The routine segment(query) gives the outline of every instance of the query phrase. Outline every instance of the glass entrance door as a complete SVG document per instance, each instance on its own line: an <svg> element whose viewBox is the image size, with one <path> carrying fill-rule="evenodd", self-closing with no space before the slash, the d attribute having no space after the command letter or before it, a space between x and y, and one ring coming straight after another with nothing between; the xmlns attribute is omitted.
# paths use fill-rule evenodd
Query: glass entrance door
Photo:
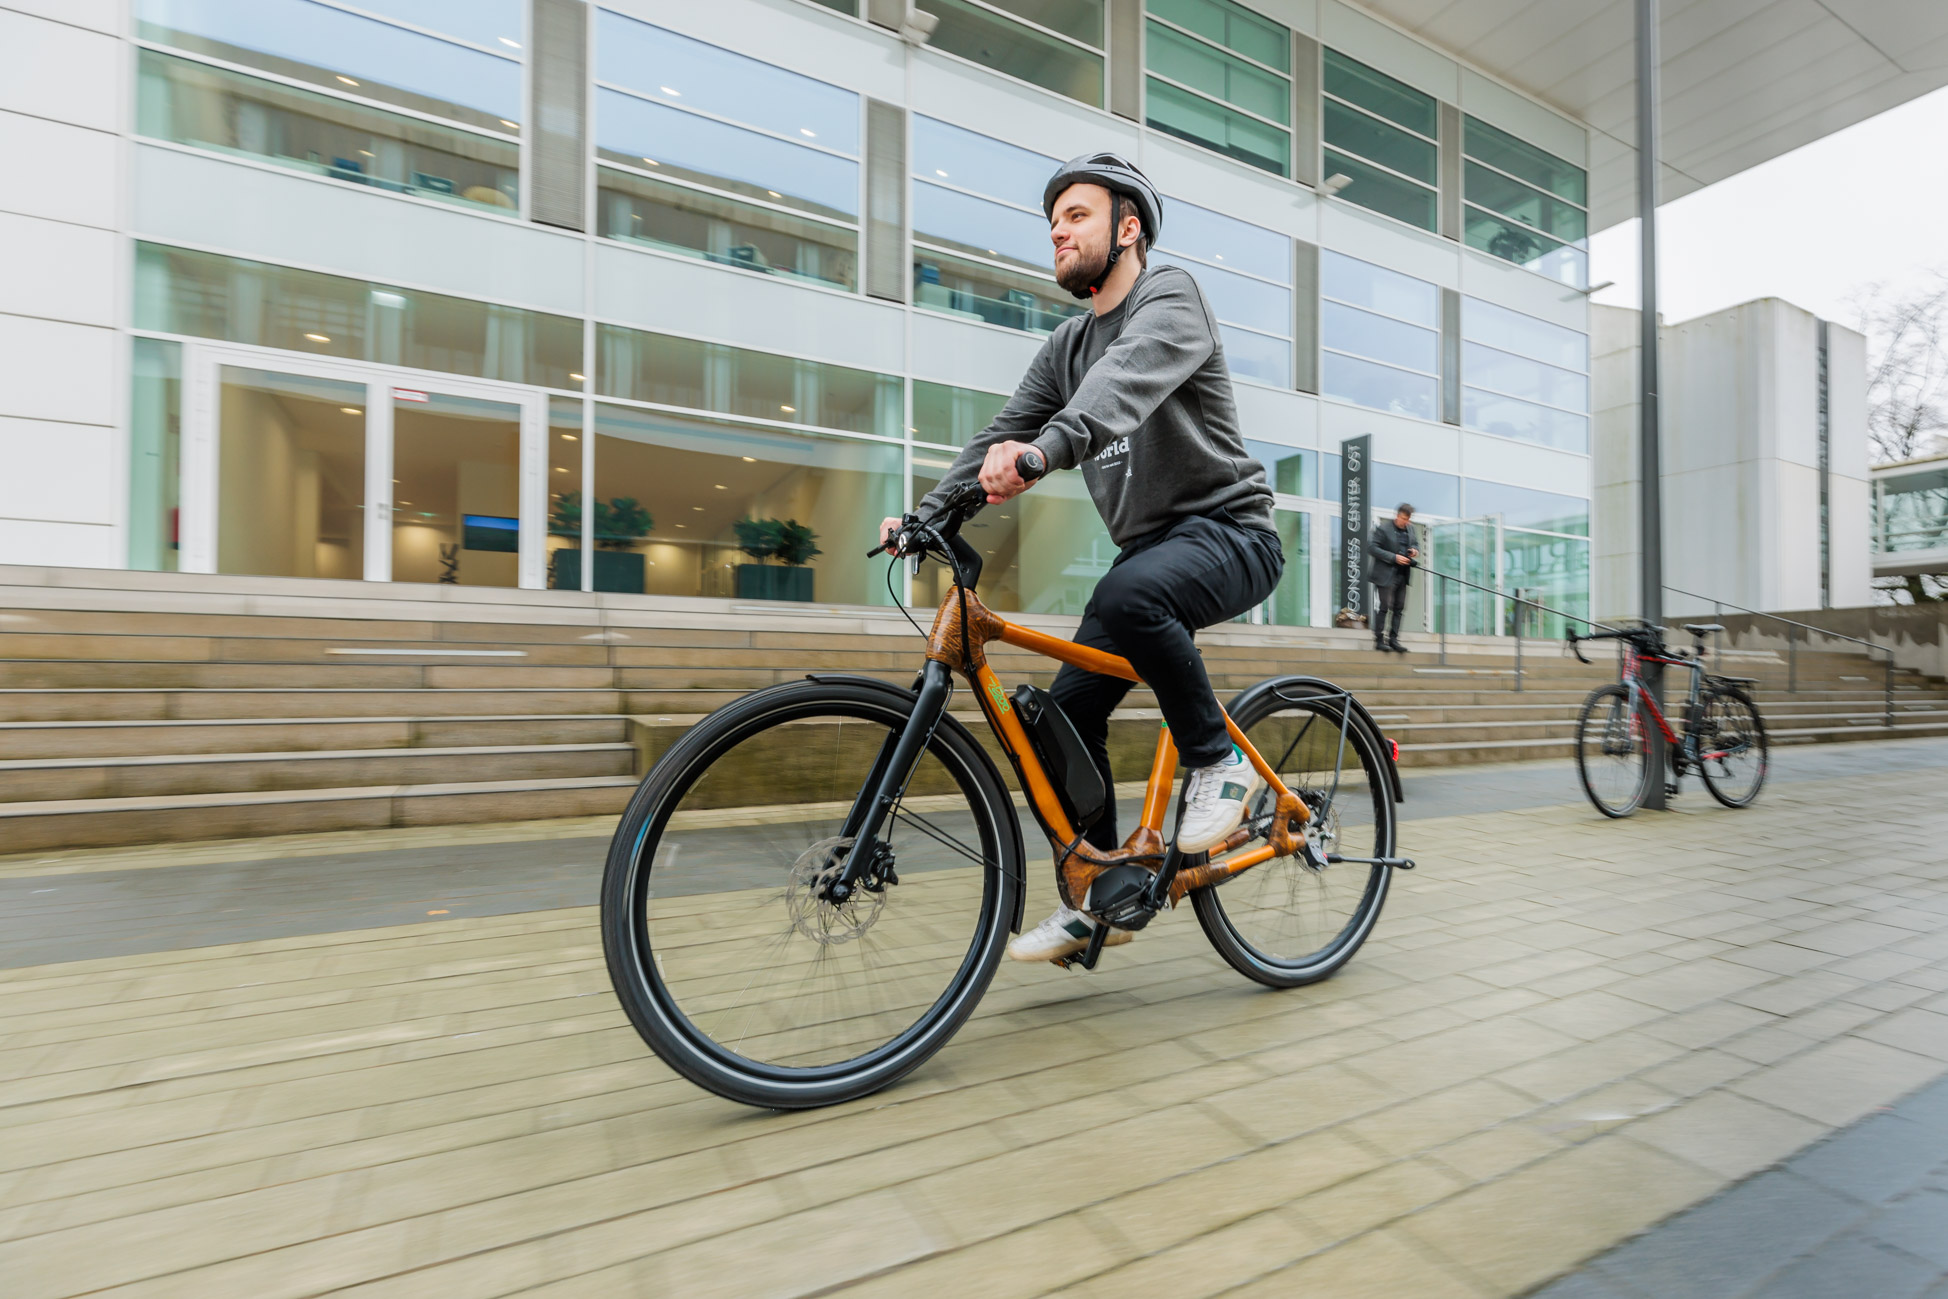
<svg viewBox="0 0 1948 1299"><path fill-rule="evenodd" d="M521 496L522 406L424 389L391 388L391 579L396 581L499 587L519 586L523 528Z"/></svg>
<svg viewBox="0 0 1948 1299"><path fill-rule="evenodd" d="M220 365L217 386L215 571L223 574L356 579L365 575L367 480L367 386L363 383L242 366Z"/></svg>
<svg viewBox="0 0 1948 1299"><path fill-rule="evenodd" d="M507 385L195 341L186 345L187 417L181 469L182 568L185 572L533 588L545 587L549 456L544 395Z"/></svg>

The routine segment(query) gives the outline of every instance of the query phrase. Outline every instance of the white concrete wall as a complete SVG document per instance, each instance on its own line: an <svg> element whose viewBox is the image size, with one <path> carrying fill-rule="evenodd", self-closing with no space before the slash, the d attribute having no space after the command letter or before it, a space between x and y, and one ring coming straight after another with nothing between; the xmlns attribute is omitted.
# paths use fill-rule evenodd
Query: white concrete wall
<svg viewBox="0 0 1948 1299"><path fill-rule="evenodd" d="M120 222L125 165L119 129L125 115L127 77L122 0L79 0L58 4L0 0L0 156L6 167L0 198L0 563L111 567L123 564L124 440L117 430L126 401L126 348L117 330L123 311Z"/></svg>
<svg viewBox="0 0 1948 1299"><path fill-rule="evenodd" d="M1666 615L1709 614L1714 600L1764 611L1816 610L1821 604L1817 380L1818 318L1781 300L1768 297L1661 330L1664 582L1703 599L1665 593ZM1597 617L1631 615L1639 609L1637 381L1638 314L1634 311L1597 307L1593 315L1596 511L1593 565ZM1829 524L1833 607L1865 605L1868 579L1864 339L1841 326L1829 328L1831 487Z"/></svg>

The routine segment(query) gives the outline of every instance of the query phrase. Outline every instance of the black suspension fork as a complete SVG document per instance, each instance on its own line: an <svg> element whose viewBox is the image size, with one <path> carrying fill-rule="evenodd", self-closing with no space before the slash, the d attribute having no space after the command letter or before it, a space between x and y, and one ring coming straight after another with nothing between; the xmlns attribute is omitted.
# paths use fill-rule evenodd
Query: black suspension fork
<svg viewBox="0 0 1948 1299"><path fill-rule="evenodd" d="M849 896L857 880L866 873L880 851L879 833L902 796L920 758L945 713L953 688L951 672L945 664L930 659L923 669L915 705L903 729L896 733L889 732L841 830L841 837L854 840L840 874L827 889L828 900L839 903Z"/></svg>

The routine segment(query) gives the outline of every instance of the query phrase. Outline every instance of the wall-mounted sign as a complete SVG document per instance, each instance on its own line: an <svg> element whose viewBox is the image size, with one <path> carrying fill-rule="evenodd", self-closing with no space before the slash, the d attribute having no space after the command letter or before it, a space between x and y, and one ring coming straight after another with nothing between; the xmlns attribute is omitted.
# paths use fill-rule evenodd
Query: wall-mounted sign
<svg viewBox="0 0 1948 1299"><path fill-rule="evenodd" d="M1367 615L1366 540L1370 512L1369 483L1370 434L1343 440L1341 447L1341 557L1336 581L1338 608L1354 616Z"/></svg>

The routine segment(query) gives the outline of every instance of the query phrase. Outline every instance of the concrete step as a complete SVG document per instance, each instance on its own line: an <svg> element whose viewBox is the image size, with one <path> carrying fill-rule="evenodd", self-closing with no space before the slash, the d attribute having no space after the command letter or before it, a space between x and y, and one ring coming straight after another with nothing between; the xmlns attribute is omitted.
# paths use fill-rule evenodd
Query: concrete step
<svg viewBox="0 0 1948 1299"><path fill-rule="evenodd" d="M397 689L185 689L99 688L39 691L0 689L0 721L133 721L179 719L210 719L489 716L556 714L616 714L625 711L623 693L612 689L527 690ZM708 712L738 692L695 697L699 705L681 711Z"/></svg>
<svg viewBox="0 0 1948 1299"><path fill-rule="evenodd" d="M638 783L634 775L600 777L554 778L142 797L80 799L0 803L0 842L8 853L28 853L59 848L109 846L344 830L619 814Z"/></svg>
<svg viewBox="0 0 1948 1299"><path fill-rule="evenodd" d="M86 721L0 722L0 760L421 748L616 743L628 741L629 719L617 715L527 716L288 718L233 720Z"/></svg>
<svg viewBox="0 0 1948 1299"><path fill-rule="evenodd" d="M193 794L286 791L341 787L529 779L561 779L634 775L637 750L626 742L593 744L515 745L112 757L46 758L0 761L0 803L80 799L166 797Z"/></svg>

